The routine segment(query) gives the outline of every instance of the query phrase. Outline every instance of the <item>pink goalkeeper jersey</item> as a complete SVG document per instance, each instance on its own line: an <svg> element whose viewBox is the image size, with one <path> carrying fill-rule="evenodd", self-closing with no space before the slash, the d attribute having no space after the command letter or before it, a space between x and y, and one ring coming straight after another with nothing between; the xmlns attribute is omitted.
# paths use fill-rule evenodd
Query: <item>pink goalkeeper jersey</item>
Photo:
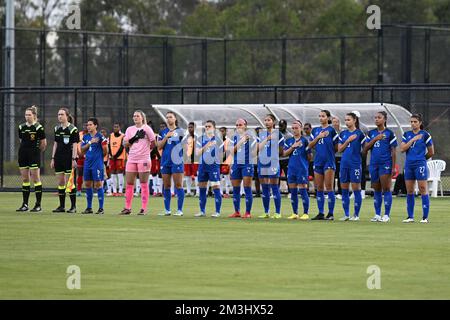
<svg viewBox="0 0 450 320"><path fill-rule="evenodd" d="M151 148L155 140L155 136L153 131L148 125L144 125L140 128L135 127L137 126L132 126L127 128L125 134L124 141L128 141L136 134L138 130L144 129L146 136L131 145L128 156L128 161L137 163L146 162L150 160L150 156Z"/></svg>

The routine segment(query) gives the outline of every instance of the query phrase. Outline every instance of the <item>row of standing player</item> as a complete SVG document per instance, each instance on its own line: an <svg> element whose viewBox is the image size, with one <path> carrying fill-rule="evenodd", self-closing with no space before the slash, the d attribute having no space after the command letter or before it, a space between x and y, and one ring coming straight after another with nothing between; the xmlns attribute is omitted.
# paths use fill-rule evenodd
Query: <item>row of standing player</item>
<svg viewBox="0 0 450 320"><path fill-rule="evenodd" d="M314 220L333 220L335 196L331 186L334 179L335 163L334 155L336 151L343 152L341 171L341 184L343 192L343 204L345 215L341 220L358 220L362 201L360 194L361 164L361 152L372 151L370 173L375 192L375 216L372 221L388 221L392 197L390 193L390 177L395 164L396 138L392 131L386 128L387 115L382 112L376 114L375 121L377 127L366 137L358 127L358 117L353 113L347 114L345 121L348 128L339 135L329 126L331 113L323 109L318 116L322 127L314 128L310 138L302 137L302 123L297 120L292 123L293 137L287 140L278 132L278 152L274 156L289 156L289 168L288 181L293 209L292 219L298 218L298 187L304 204L304 214L299 218L307 221L309 202L307 191L307 173L312 149L316 149L314 160L314 171L319 213ZM250 218L252 202L251 179L253 175L253 166L250 162L251 152L258 154L258 174L262 185L264 213L261 218L269 218L270 190L272 190L275 206L274 218L281 218L281 199L278 184L280 170L278 161L265 163L260 162L261 155L271 158L272 143L275 119L272 114L263 119L267 129L257 137L248 134L246 119L238 119L236 123L236 133L232 140L234 160L231 171L235 212L229 217L240 217L240 185L243 180L246 199L246 211L243 217ZM140 214L146 214L148 199L148 178L151 164L150 153L154 146L155 138L153 131L146 124L145 113L137 110L132 117L136 125L128 128L125 134L123 147L130 149L126 172L126 205L121 214L130 214L133 189L136 177L140 177L143 194ZM423 204L423 222L428 222L429 201L426 188L427 169L425 160L434 154L431 136L422 129L422 117L414 114L411 118L412 130L404 133L401 146L402 152L406 152L405 178L408 191L407 202L408 218L403 222L412 222L414 213L413 183L418 182ZM158 135L157 147L162 150L161 171L163 178L165 211L161 215L170 215L171 181L175 183L178 199L178 211L173 215L182 215L184 192L182 187L183 167L182 163L173 164L171 157L174 147L186 140L181 135L177 137L178 126L175 114L169 112L166 117L168 127ZM59 176L60 206L53 212L63 212L64 205L61 191L66 189L65 185L69 164L71 169L77 165L78 156L75 152L78 134L76 128L70 124L70 114L66 108L61 108L58 113L59 125L55 127L55 139L51 165ZM99 213L103 213L103 193L100 189L104 174L103 157L107 154L106 139L97 132L98 122L92 117L88 122L88 133L81 144L81 150L89 164L84 173L88 203L85 213L92 213L92 185L96 187L99 198ZM200 211L196 216L205 216L206 198L206 185L209 180L215 193L216 211L212 216L220 216L221 196L218 187L219 161L211 164L201 163L198 170L200 193ZM34 106L26 110L27 122L18 128L22 143L19 152L19 164L24 179L23 169L33 169L31 163L29 167L21 165L27 140L22 129L34 127L37 143L33 148L42 149L46 136L36 132L44 132L42 126L36 124L37 111ZM208 121L205 125L205 135L201 137L195 152L203 158L209 153L209 157L216 158L215 121ZM350 182L355 195L355 215L350 219L348 191ZM328 216L324 216L324 189L328 194ZM384 195L385 216L381 219L381 189ZM74 192L70 191L72 206L69 213L75 209ZM28 209L24 194L24 205L18 210ZM61 152L65 146L70 148L70 152ZM40 199L34 209L40 209ZM40 182L33 179L36 187ZM70 159L62 154L71 154ZM238 159L244 159L244 163L239 163Z"/></svg>

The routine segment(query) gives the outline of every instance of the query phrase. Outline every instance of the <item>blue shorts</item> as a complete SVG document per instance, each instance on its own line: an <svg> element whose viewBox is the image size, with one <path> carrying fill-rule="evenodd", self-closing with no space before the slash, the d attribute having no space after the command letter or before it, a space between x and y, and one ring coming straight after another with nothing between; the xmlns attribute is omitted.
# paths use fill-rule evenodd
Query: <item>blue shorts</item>
<svg viewBox="0 0 450 320"><path fill-rule="evenodd" d="M387 162L389 163L381 164L374 164L369 165L369 169L370 177L372 183L376 183L380 181L380 177L383 175L391 175L392 173L392 163Z"/></svg>
<svg viewBox="0 0 450 320"><path fill-rule="evenodd" d="M280 176L280 169L279 165L275 167L264 167L258 166L258 174L259 178L271 178L269 179L275 178L279 178Z"/></svg>
<svg viewBox="0 0 450 320"><path fill-rule="evenodd" d="M253 177L254 173L254 166L253 164L243 165L237 164L233 164L231 168L231 180L242 180L244 176L245 177Z"/></svg>
<svg viewBox="0 0 450 320"><path fill-rule="evenodd" d="M336 166L334 162L329 161L323 164L314 164L313 169L314 167L314 172L322 175L326 172L324 171L326 171L330 169L334 171L336 170Z"/></svg>
<svg viewBox="0 0 450 320"><path fill-rule="evenodd" d="M90 168L84 167L83 172L83 177L84 181L103 181L104 179L104 169L103 167L95 168Z"/></svg>
<svg viewBox="0 0 450 320"><path fill-rule="evenodd" d="M176 165L175 164L162 166L161 164L161 174L171 174L180 173L184 173L184 163Z"/></svg>
<svg viewBox="0 0 450 320"><path fill-rule="evenodd" d="M288 170L287 180L288 184L308 184L308 176L307 172L298 171L291 169Z"/></svg>
<svg viewBox="0 0 450 320"><path fill-rule="evenodd" d="M361 183L362 175L362 169L361 167L357 168L342 168L341 166L340 171L340 182L343 183Z"/></svg>
<svg viewBox="0 0 450 320"><path fill-rule="evenodd" d="M208 182L206 181L216 182L220 181L220 166L215 167L213 168L209 168L205 170L205 168L202 168L202 165L199 166L198 174L197 179L198 177L198 182Z"/></svg>
<svg viewBox="0 0 450 320"><path fill-rule="evenodd" d="M405 164L404 172L405 176L405 180L427 180L428 176L428 171L427 164L428 163L424 162L423 163L410 165L411 164Z"/></svg>

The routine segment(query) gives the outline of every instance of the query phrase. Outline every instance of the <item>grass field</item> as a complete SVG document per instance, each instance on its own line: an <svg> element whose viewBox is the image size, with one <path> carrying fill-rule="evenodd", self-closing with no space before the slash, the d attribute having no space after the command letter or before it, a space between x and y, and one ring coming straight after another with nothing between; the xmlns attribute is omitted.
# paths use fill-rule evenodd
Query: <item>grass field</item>
<svg viewBox="0 0 450 320"><path fill-rule="evenodd" d="M123 198L107 198L105 216L89 215L50 214L59 200L51 194L44 194L43 213L38 214L14 212L21 202L20 193L0 193L0 299L262 299L450 299L450 198L431 199L430 224L402 224L401 220L405 217L405 198L394 199L392 220L389 224L371 223L373 199L368 197L364 202L361 222L307 222L282 220L232 220L225 217L231 212L232 199L224 199L223 217L218 219L192 217L197 211L198 198L185 198L185 217L160 217L155 215L163 208L162 198L150 198L150 216L116 216L123 206ZM68 265L78 265L81 270L81 290L69 290L66 286ZM370 265L378 265L381 271L381 290L368 290L366 283L368 278L367 269ZM282 209L285 217L291 212L289 200L284 197ZM261 198L254 202L254 215L261 213ZM420 199L416 199L416 221L420 220ZM342 216L341 202L337 200L336 217ZM79 211L85 207L85 198L78 198ZM315 199L311 199L312 215L317 212ZM134 212L138 211L140 199L135 199L133 204ZM213 200L208 198L208 207L212 213ZM94 198L94 210L98 202ZM34 194L30 198L34 205Z"/></svg>

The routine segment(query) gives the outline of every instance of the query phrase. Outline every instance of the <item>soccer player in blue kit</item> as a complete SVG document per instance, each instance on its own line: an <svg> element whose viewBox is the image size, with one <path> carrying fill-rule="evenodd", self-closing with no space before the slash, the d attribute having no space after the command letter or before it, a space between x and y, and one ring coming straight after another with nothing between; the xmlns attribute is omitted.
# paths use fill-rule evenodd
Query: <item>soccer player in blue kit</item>
<svg viewBox="0 0 450 320"><path fill-rule="evenodd" d="M236 131L232 139L233 162L231 168L231 178L233 189L233 203L235 212L228 217L233 218L251 218L251 212L253 200L252 187L252 178L254 174L254 165L253 156L256 156L256 146L257 142L256 137L247 130L247 121L244 119L238 119L236 122ZM246 205L245 214L241 217L240 210L240 187L243 179L245 198Z"/></svg>
<svg viewBox="0 0 450 320"><path fill-rule="evenodd" d="M87 127L88 133L84 135L81 145L81 151L85 156L84 171L83 176L85 183L87 203L87 207L83 214L92 214L93 186L96 190L98 196L99 208L96 214L103 214L104 210L103 206L104 202L104 192L103 188L104 172L104 166L103 159L107 152L107 141L97 130L99 125L97 118L89 118L87 122Z"/></svg>
<svg viewBox="0 0 450 320"><path fill-rule="evenodd" d="M342 203L344 211L344 216L339 220L344 221L360 221L359 214L362 204L361 186L362 166L362 159L361 152L364 147L366 139L365 135L359 128L359 119L355 113L347 113L345 117L345 123L348 129L341 132L339 138L338 152L342 152L342 158L340 166L340 177L342 193ZM349 188L351 182L355 200L354 205L354 216L350 218L350 214L349 209L350 205Z"/></svg>
<svg viewBox="0 0 450 320"><path fill-rule="evenodd" d="M331 122L331 113L327 110L321 110L319 114L319 121L321 126L313 129L311 135L312 140L309 145L310 149L315 148L316 152L314 159L314 178L317 189L317 201L319 214L311 220L334 220L335 194L333 188L333 183L336 169L335 162L335 153L337 152L338 144L338 135L333 127L330 126ZM324 208L325 198L324 189L328 195L328 213L326 217L324 215Z"/></svg>
<svg viewBox="0 0 450 320"><path fill-rule="evenodd" d="M160 131L157 137L157 145L158 149L162 149L161 164L161 170L164 188L163 192L165 211L158 215L171 216L170 204L171 200L171 183L172 177L175 184L176 193L178 198L177 205L178 207L175 216L183 216L184 190L182 186L184 169L183 154L183 145L185 141L185 135L184 131L178 127L176 116L173 112L166 112L166 118L167 126L164 130Z"/></svg>
<svg viewBox="0 0 450 320"><path fill-rule="evenodd" d="M272 114L268 114L263 120L267 130L262 130L259 132L258 143L258 148L259 152L258 157L258 173L262 188L262 200L265 213L258 218L269 218L270 202L270 189L272 189L273 197L275 205L275 214L270 218L281 219L281 196L279 186L280 167L279 162L279 155L283 152L284 138L282 134L277 130L275 130L276 119Z"/></svg>
<svg viewBox="0 0 450 320"><path fill-rule="evenodd" d="M300 192L303 204L303 215L299 218L302 220L308 220L309 218L308 212L309 208L309 198L307 189L308 183L308 175L309 163L312 158L312 153L308 146L309 143L307 138L302 135L302 124L300 120L295 120L292 124L292 129L293 137L287 139L284 144L283 156L287 156L289 157L287 182L291 193L291 201L293 213L288 219L298 219L298 187L300 187Z"/></svg>
<svg viewBox="0 0 450 320"><path fill-rule="evenodd" d="M205 134L198 138L196 145L196 155L200 157L198 170L199 200L200 213L195 214L195 217L202 217L206 216L207 188L208 181L210 181L214 193L215 201L215 212L210 217L216 218L220 217L221 206L222 202L222 196L220 192L220 161L221 157L219 154L223 147L223 143L219 136L216 135L216 125L214 120L207 120L205 123Z"/></svg>
<svg viewBox="0 0 450 320"><path fill-rule="evenodd" d="M371 152L369 170L372 188L374 189L374 200L375 216L370 220L373 222L390 222L390 212L392 204L392 194L391 190L392 178L392 173L395 167L396 159L396 148L398 145L396 136L391 130L387 128L387 114L384 110L376 113L375 118L375 124L378 128L369 131L364 149L364 153ZM381 218L381 210L384 196L385 214Z"/></svg>
<svg viewBox="0 0 450 320"><path fill-rule="evenodd" d="M414 201L415 203L414 192L415 182L417 181L418 187L421 194L423 215L421 223L428 223L429 207L430 205L427 187L428 169L427 164L427 159L431 158L434 154L434 148L431 136L428 132L423 130L423 124L422 115L418 114L413 114L410 119L411 126L412 130L404 133L402 138L402 142L400 147L402 152L406 152L406 156L404 169L405 177L405 181L407 192L407 208L408 218L402 221L405 223L409 223L414 222Z"/></svg>

